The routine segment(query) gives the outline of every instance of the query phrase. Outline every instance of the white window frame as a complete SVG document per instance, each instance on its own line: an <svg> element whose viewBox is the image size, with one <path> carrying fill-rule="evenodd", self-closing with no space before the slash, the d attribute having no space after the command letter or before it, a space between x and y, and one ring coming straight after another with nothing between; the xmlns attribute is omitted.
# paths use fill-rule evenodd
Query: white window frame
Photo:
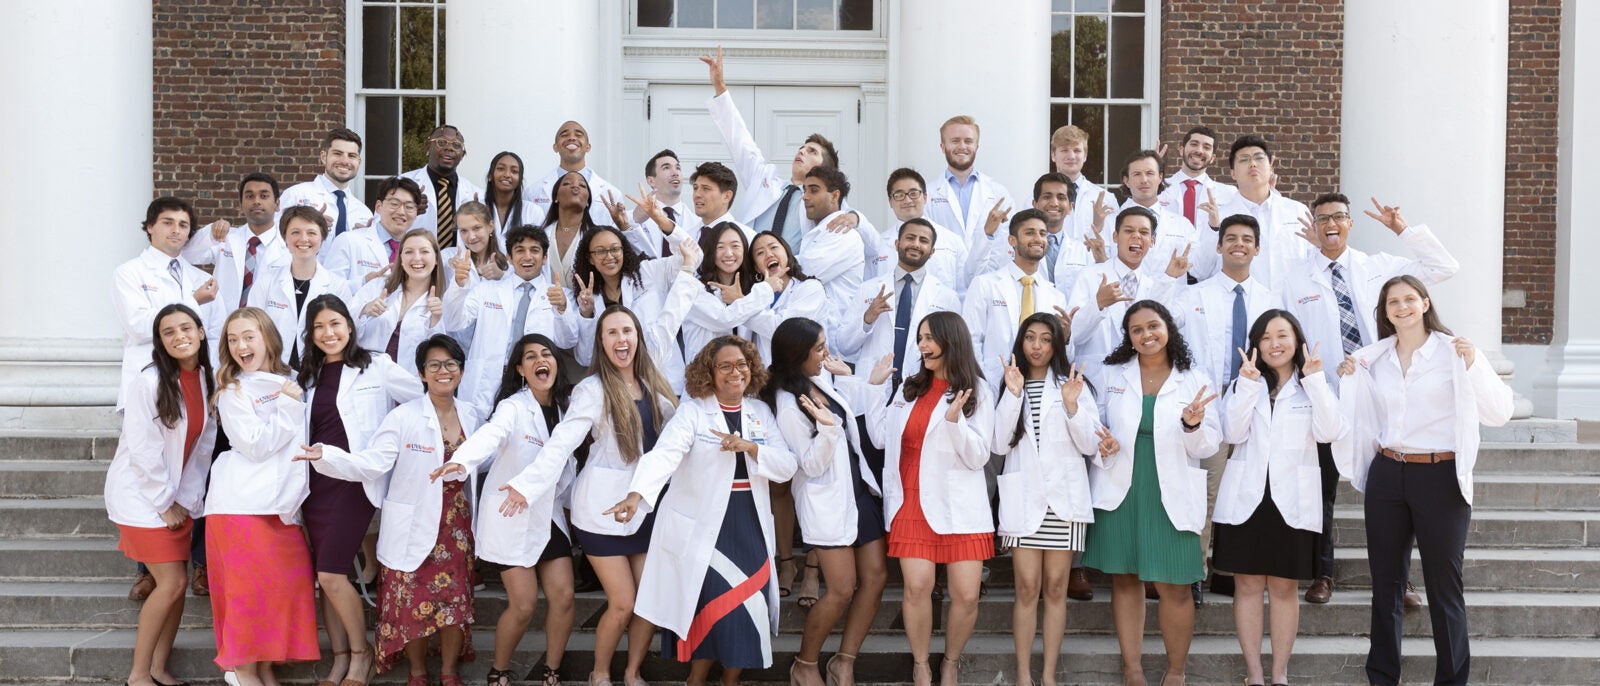
<svg viewBox="0 0 1600 686"><path fill-rule="evenodd" d="M638 0L627 0L626 5L626 22L625 29L628 36L639 38L703 38L710 37L722 40L757 42L766 41L789 41L802 40L844 44L855 43L882 43L886 38L887 24L885 14L889 9L889 4L884 0L873 0L873 27L869 30L763 29L739 29L696 27L641 27L638 22ZM834 0L835 18L840 0ZM715 0L719 2L738 0ZM798 12L798 0L795 5Z"/></svg>
<svg viewBox="0 0 1600 686"><path fill-rule="evenodd" d="M1051 97L1048 102L1052 110L1058 105L1140 106L1140 141L1155 141L1159 132L1161 57L1160 42L1161 0L1145 0L1143 13L1123 12L1063 12L1052 9L1049 15L1052 34L1055 16L1089 15L1111 17L1144 16L1144 91L1141 98L1101 98ZM1105 179L1089 179L1099 185L1120 186L1120 178L1116 175L1120 167L1110 156L1107 132L1101 131L1101 150L1086 152L1101 155ZM1074 30L1070 49L1075 54L1077 34ZM1107 60L1108 73L1111 68L1112 55L1108 51ZM1115 0L1105 0L1108 6L1114 6ZM1109 130L1109 116L1105 121ZM1108 74L1108 96L1110 87Z"/></svg>
<svg viewBox="0 0 1600 686"><path fill-rule="evenodd" d="M441 107L436 111L435 127L444 121L436 113L443 108L446 91L437 83L443 71L437 68L438 40L440 17L435 13L436 30L432 33L434 44L432 48L436 65L431 89L368 88L363 84L364 36L363 9L370 6L396 8L394 31L398 34L399 9L421 7L433 9L449 9L445 0L346 0L345 22L346 26L346 126L361 135L364 143L356 180L357 190L363 199L368 181L387 177L383 175L368 175L367 164L369 157L370 140L366 130L366 114L367 98L388 96L415 97L437 97L441 99ZM403 149L396 149L395 156L403 163ZM394 83L400 84L397 62ZM407 170L401 169L395 173L402 173Z"/></svg>

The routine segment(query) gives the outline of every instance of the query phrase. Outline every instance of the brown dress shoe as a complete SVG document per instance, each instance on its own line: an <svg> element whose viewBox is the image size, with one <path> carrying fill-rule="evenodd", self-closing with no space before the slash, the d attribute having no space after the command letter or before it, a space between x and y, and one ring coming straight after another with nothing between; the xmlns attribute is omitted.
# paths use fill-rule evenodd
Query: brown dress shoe
<svg viewBox="0 0 1600 686"><path fill-rule="evenodd" d="M1411 583L1407 582L1403 598L1404 609L1408 611L1420 609L1424 604L1420 595Z"/></svg>
<svg viewBox="0 0 1600 686"><path fill-rule="evenodd" d="M1304 597L1306 602L1314 604L1325 604L1329 602L1331 598L1332 590L1331 586L1332 582L1331 578L1326 576L1316 578L1307 590Z"/></svg>
<svg viewBox="0 0 1600 686"><path fill-rule="evenodd" d="M1067 595L1070 599L1082 601L1089 601L1093 599L1094 593L1084 568L1075 568L1069 574Z"/></svg>
<svg viewBox="0 0 1600 686"><path fill-rule="evenodd" d="M206 566L200 565L193 569L190 589L193 595L200 597L209 596L209 585Z"/></svg>
<svg viewBox="0 0 1600 686"><path fill-rule="evenodd" d="M152 575L148 573L140 573L136 577L128 593L128 599L135 601L143 601L156 589L156 583Z"/></svg>

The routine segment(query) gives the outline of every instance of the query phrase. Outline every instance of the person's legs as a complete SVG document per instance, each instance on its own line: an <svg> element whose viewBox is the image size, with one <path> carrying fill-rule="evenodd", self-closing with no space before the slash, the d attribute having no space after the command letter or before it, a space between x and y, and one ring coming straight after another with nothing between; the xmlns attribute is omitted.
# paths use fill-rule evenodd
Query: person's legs
<svg viewBox="0 0 1600 686"><path fill-rule="evenodd" d="M742 668L732 668L724 667L721 675L720 682L723 686L738 686Z"/></svg>
<svg viewBox="0 0 1600 686"><path fill-rule="evenodd" d="M794 541L796 526L796 518L794 501L790 482L769 483L769 491L773 520L777 559L777 584L783 597L789 595L797 570L797 564L794 558Z"/></svg>
<svg viewBox="0 0 1600 686"><path fill-rule="evenodd" d="M824 643L834 627L852 603L856 586L855 551L851 547L812 550L817 556L826 582L827 590L806 616L798 658L791 670L791 680L804 686L823 686L824 680L817 664Z"/></svg>
<svg viewBox="0 0 1600 686"><path fill-rule="evenodd" d="M959 676L958 672L959 660L975 627L977 616L977 607L980 595L983 576L983 564L980 560L952 562L946 565L947 591L950 601L950 605L945 626L945 660L941 667L941 680L944 686L956 686Z"/></svg>
<svg viewBox="0 0 1600 686"><path fill-rule="evenodd" d="M1195 608L1190 585L1156 583L1160 598L1158 609L1158 618L1168 662L1168 669L1162 683L1181 683L1186 672L1186 664L1194 629Z"/></svg>
<svg viewBox="0 0 1600 686"><path fill-rule="evenodd" d="M1299 617L1298 599L1298 582L1292 578L1266 577L1267 591L1270 597L1272 655L1272 683L1288 683L1289 664L1297 634Z"/></svg>
<svg viewBox="0 0 1600 686"><path fill-rule="evenodd" d="M635 615L631 619L628 626L629 645L627 664L624 675L624 683L628 686L641 686L645 683L640 674L644 661L648 657L650 643L656 628L648 621ZM637 589L643 571L646 554L629 555L627 559L633 578L633 588Z"/></svg>
<svg viewBox="0 0 1600 686"><path fill-rule="evenodd" d="M1201 549L1206 571L1211 576L1214 589L1219 591L1231 588L1231 579L1222 580L1218 577L1227 577L1227 573L1219 573L1211 566L1213 526L1211 519L1223 473L1232 450L1232 444L1223 443L1212 457L1202 460L1201 464L1206 471L1207 493L1206 515L1201 534Z"/></svg>
<svg viewBox="0 0 1600 686"><path fill-rule="evenodd" d="M856 580L856 590L847 615L838 650L830 660L827 669L829 679L834 686L854 686L854 662L878 612L887 580L886 539L881 537L854 549L854 557Z"/></svg>
<svg viewBox="0 0 1600 686"><path fill-rule="evenodd" d="M1145 620L1144 583L1135 574L1113 574L1112 579L1112 611L1123 666L1124 682L1127 686L1144 686L1146 682L1143 674L1142 659L1142 642Z"/></svg>
<svg viewBox="0 0 1600 686"><path fill-rule="evenodd" d="M260 663L246 663L234 667L233 672L240 686L263 686L261 671L267 671L270 675L270 666Z"/></svg>
<svg viewBox="0 0 1600 686"><path fill-rule="evenodd" d="M149 594L140 610L132 663L128 679L129 684L148 686L153 683L158 675L170 678L167 668L167 660L170 655L172 638L166 635L173 616L181 617L187 585L185 561L147 564L149 572L155 580L155 589Z"/></svg>
<svg viewBox="0 0 1600 686"><path fill-rule="evenodd" d="M511 660L537 608L539 584L538 575L532 567L508 567L502 571L500 576L506 591L508 603L496 624L492 668L496 670L508 670L511 666Z"/></svg>
<svg viewBox="0 0 1600 686"><path fill-rule="evenodd" d="M464 644L465 634L462 628L458 626L448 626L440 629L441 675L458 675L458 666Z"/></svg>
<svg viewBox="0 0 1600 686"><path fill-rule="evenodd" d="M918 680L923 676L917 673L917 664L924 670L928 669L932 627L932 590L935 578L935 564L928 560L902 557L899 561L902 571L903 583L902 618L914 664L913 680L916 686L928 686L928 682ZM931 673L927 677L931 682Z"/></svg>
<svg viewBox="0 0 1600 686"><path fill-rule="evenodd" d="M1261 575L1240 574L1234 575L1235 591L1233 606L1237 635L1245 663L1247 684L1264 684L1264 675L1261 658L1261 648L1263 632L1263 597L1266 590L1266 577ZM1274 621L1274 632L1277 627Z"/></svg>
<svg viewBox="0 0 1600 686"><path fill-rule="evenodd" d="M365 616L360 596L344 574L325 572L317 572L317 578L323 595L324 623L330 639L330 644L334 651L348 651L348 658L343 660L345 669L340 669L341 655L336 655L329 679L338 683L347 677L365 683L370 667L375 657L369 649L365 631ZM340 679L333 679L335 674L342 675Z"/></svg>
<svg viewBox="0 0 1600 686"><path fill-rule="evenodd" d="M1408 464L1406 496L1413 506L1415 540L1421 557L1422 569L1436 655L1435 684L1449 686L1468 683L1470 658L1467 611L1464 600L1463 566L1465 542L1471 519L1471 508L1460 494L1453 461L1434 464Z"/></svg>
<svg viewBox="0 0 1600 686"><path fill-rule="evenodd" d="M553 670L559 669L575 623L575 577L573 561L569 555L537 564L538 577L543 586L546 603L546 616L544 624L546 644L545 665Z"/></svg>
<svg viewBox="0 0 1600 686"><path fill-rule="evenodd" d="M590 681L610 681L610 670L613 656L632 618L636 592L635 580L628 558L620 556L589 556L590 563L601 582L608 604L595 627L594 661Z"/></svg>
<svg viewBox="0 0 1600 686"><path fill-rule="evenodd" d="M1406 465L1378 455L1372 462L1366 482L1363 504L1370 574L1372 581L1371 642L1365 668L1369 682L1378 686L1394 686L1399 683L1401 670L1401 638L1403 627L1403 595L1412 552L1413 514L1405 497Z"/></svg>
<svg viewBox="0 0 1600 686"><path fill-rule="evenodd" d="M1056 677L1067 617L1067 587L1073 553L1069 551L1044 551L1042 592L1044 608L1041 629L1043 644L1041 686L1056 686Z"/></svg>
<svg viewBox="0 0 1600 686"><path fill-rule="evenodd" d="M405 646L403 651L407 660L410 676L415 677L419 676L426 677L427 671L426 658L429 640L425 638L411 640Z"/></svg>
<svg viewBox="0 0 1600 686"><path fill-rule="evenodd" d="M708 681L709 674L714 663L712 660L692 660L690 664L690 671L686 682L687 686L705 686Z"/></svg>
<svg viewBox="0 0 1600 686"><path fill-rule="evenodd" d="M1319 444L1318 448L1324 530L1317 536L1318 553L1313 568L1314 579L1327 581L1330 597L1334 565L1335 538L1334 533L1334 505L1340 477L1333 459L1330 444Z"/></svg>
<svg viewBox="0 0 1600 686"><path fill-rule="evenodd" d="M1015 683L1019 686L1032 686L1031 668L1032 650L1038 622L1038 608L1043 572L1044 551L1026 548L1013 548L1014 599L1012 617L1012 628L1016 666Z"/></svg>

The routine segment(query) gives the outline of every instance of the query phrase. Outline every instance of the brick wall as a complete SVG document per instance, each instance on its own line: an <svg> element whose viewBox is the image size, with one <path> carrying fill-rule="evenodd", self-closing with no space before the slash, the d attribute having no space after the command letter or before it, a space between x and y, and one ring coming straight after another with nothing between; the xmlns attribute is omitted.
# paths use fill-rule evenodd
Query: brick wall
<svg viewBox="0 0 1600 686"><path fill-rule="evenodd" d="M1557 112L1560 35L1560 0L1511 0L1510 4L1504 230L1504 289L1524 291L1526 306L1502 310L1502 343L1549 344L1552 334L1555 267L1556 179L1558 120Z"/></svg>
<svg viewBox="0 0 1600 686"><path fill-rule="evenodd" d="M222 217L236 223L237 183L244 175L258 170L273 174L283 188L320 173L316 152L323 133L345 122L344 0L276 0L269 4L244 0L154 0L154 182L157 195L170 194L192 199L203 223Z"/></svg>
<svg viewBox="0 0 1600 686"><path fill-rule="evenodd" d="M1211 0L1207 1L1165 0L1162 9L1160 133L1169 148L1166 166L1170 174L1179 165L1177 143L1188 127L1202 122L1218 131L1218 160L1210 172L1214 177L1231 182L1226 160L1227 147L1244 133L1262 133L1273 146L1280 175L1279 192L1303 202L1337 185L1341 118L1339 110L1342 86L1343 0L1291 0L1277 1Z"/></svg>

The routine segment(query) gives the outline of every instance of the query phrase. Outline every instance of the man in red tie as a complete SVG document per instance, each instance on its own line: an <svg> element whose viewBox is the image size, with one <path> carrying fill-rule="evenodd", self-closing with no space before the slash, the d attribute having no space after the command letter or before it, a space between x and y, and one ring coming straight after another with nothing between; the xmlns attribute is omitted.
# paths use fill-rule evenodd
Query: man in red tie
<svg viewBox="0 0 1600 686"><path fill-rule="evenodd" d="M1217 136L1211 128L1201 125L1190 128L1185 134L1180 151L1180 168L1167 179L1167 187L1160 198L1168 208L1177 209L1193 225L1199 228L1206 219L1196 219L1205 212L1198 207L1207 201L1207 190L1211 192L1219 205L1226 202L1237 192L1234 187L1221 183L1210 177L1207 171L1215 159L1215 143Z"/></svg>

